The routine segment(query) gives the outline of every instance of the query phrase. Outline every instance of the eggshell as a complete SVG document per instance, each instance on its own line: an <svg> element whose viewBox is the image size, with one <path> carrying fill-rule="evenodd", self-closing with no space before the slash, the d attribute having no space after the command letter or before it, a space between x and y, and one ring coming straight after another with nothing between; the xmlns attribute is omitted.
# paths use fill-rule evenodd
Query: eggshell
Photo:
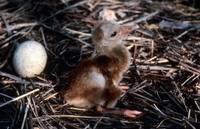
<svg viewBox="0 0 200 129"><path fill-rule="evenodd" d="M21 77L25 77L30 78L35 77L35 76L40 74L44 69L46 65L47 61L47 54L45 49L42 44L39 43L35 41L26 41L17 46L17 47L14 52L13 57L13 66L15 70Z"/></svg>

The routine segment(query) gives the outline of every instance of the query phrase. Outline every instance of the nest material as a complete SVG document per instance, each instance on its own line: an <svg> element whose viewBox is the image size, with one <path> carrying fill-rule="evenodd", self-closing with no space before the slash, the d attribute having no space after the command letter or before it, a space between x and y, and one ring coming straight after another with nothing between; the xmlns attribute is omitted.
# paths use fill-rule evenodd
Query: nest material
<svg viewBox="0 0 200 129"><path fill-rule="evenodd" d="M17 0L10 3L9 0L0 0L0 7L0 86L0 123L1 129L7 128L36 129L57 129L61 128L66 129L77 129L81 128L90 129L105 128L103 129L120 128L141 128L164 128L168 129L173 128L181 129L188 128L195 129L200 126L200 68L200 10L190 7L196 3L191 4L186 0L165 1L147 0L136 1L128 0L124 1L112 0L81 0L77 1L69 0L27 0ZM109 116L98 114L92 110L88 111L71 107L64 105L58 94L59 90L62 90L63 86L67 86L68 73L84 58L90 56L93 52L93 46L91 42L91 32L95 25L102 19L113 20L121 24L133 25L139 28L128 37L128 45L133 57L133 61L132 65L122 81L130 86L130 90L124 94L116 106L122 108L138 109L146 113L142 117L134 120L124 118L117 116ZM13 51L16 44L24 41L28 39L35 40L42 43L45 47L48 53L48 62L45 71L39 76L33 79L23 79L18 76L13 69L11 60Z"/></svg>

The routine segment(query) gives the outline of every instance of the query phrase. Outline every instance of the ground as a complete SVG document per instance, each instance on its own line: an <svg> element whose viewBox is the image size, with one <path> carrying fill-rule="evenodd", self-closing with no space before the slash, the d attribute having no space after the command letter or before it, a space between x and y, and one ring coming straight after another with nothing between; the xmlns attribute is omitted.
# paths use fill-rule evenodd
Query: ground
<svg viewBox="0 0 200 129"><path fill-rule="evenodd" d="M131 129L135 128L144 129L161 128L166 129L197 129L200 125L200 29L200 12L197 0L136 0L73 0L5 0L1 0L0 3L0 125L1 129L13 128L30 129L79 129L83 128L88 129L114 129ZM95 26L102 19L112 20L121 24L126 24L131 25L137 29L131 33L127 40L127 46L131 51L133 59L132 64L129 70L124 76L122 83L129 85L130 89L121 98L117 105L118 108L127 108L140 110L144 112L144 115L136 119L129 119L117 116L108 116L99 114L92 110L87 111L63 105L63 101L58 94L67 83L68 73L83 59L91 56L94 50L91 40L91 33ZM48 56L48 62L46 68L43 73L36 77L31 79L24 79L17 75L12 66L12 55L16 45L28 39L35 40L43 44L47 50Z"/></svg>

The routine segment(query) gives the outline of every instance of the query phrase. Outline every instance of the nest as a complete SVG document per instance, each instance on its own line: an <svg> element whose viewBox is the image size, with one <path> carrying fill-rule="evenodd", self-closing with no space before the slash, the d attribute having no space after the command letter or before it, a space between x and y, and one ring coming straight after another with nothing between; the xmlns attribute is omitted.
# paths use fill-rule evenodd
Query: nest
<svg viewBox="0 0 200 129"><path fill-rule="evenodd" d="M81 128L90 129L95 129L102 128L106 129L117 128L115 129L130 128L161 128L194 129L199 128L200 124L200 51L200 13L198 9L198 1L193 0L176 0L172 2L169 0L164 1L148 0L135 1L127 0L69 0L1 0L0 3L0 104L0 123L1 129L6 129L10 128L19 129L77 129ZM67 83L68 74L81 60L90 56L94 50L91 41L91 32L97 22L105 19L114 21L120 24L125 24L132 25L138 28L130 34L127 40L129 48L133 57L133 62L128 72L125 74L122 82L130 86L130 89L122 96L117 105L118 108L122 108L137 109L144 112L143 116L137 119L129 119L118 116L108 116L103 114L99 114L92 110L87 110L70 107L64 104L58 93ZM15 72L12 65L12 54L16 44L29 39L36 40L44 45L48 54L48 62L45 71L40 75L32 79L25 79L18 76Z"/></svg>

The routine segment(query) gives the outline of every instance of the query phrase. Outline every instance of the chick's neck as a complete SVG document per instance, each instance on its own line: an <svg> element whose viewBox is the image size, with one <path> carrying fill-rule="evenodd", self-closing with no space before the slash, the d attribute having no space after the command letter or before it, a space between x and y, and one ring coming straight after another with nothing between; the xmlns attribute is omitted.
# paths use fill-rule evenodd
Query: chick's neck
<svg viewBox="0 0 200 129"><path fill-rule="evenodd" d="M123 45L120 44L112 47L106 47L100 46L102 47L97 48L97 56L100 55L104 55L108 56L108 57L113 59L117 61L120 65L130 65L130 59L131 61L130 57L131 59L130 53L127 48Z"/></svg>

